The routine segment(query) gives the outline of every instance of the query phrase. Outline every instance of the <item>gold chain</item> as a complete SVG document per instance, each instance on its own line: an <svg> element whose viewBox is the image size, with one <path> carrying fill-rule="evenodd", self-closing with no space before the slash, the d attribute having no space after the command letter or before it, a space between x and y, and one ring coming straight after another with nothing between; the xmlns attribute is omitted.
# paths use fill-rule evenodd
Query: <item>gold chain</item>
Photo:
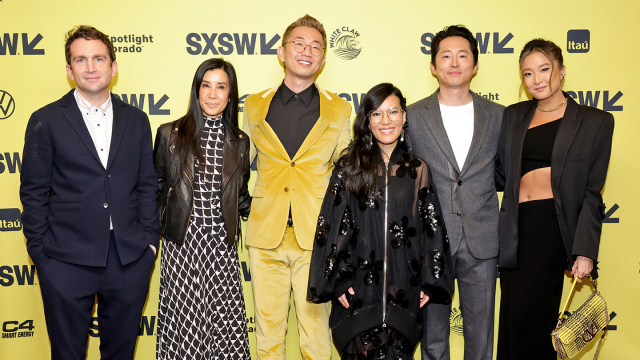
<svg viewBox="0 0 640 360"><path fill-rule="evenodd" d="M566 97L563 102L556 106L550 109L542 108L538 102L537 108L541 111L544 112L552 112L557 110L563 107L567 104L568 99Z"/></svg>

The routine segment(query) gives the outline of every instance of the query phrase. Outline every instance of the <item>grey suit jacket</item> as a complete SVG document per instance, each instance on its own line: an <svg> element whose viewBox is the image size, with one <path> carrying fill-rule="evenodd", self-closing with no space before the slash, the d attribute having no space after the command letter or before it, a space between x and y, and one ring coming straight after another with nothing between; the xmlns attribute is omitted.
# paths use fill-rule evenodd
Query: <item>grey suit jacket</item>
<svg viewBox="0 0 640 360"><path fill-rule="evenodd" d="M439 88L432 95L409 106L407 110L407 119L408 127L406 141L410 152L426 161L430 168L443 213L453 256L455 254L464 233L471 254L478 259L488 259L498 255L498 223L499 215L498 200L494 178L496 157L504 107L472 92L474 108L474 130L469 152L462 168L457 163L441 117L438 99Z"/></svg>

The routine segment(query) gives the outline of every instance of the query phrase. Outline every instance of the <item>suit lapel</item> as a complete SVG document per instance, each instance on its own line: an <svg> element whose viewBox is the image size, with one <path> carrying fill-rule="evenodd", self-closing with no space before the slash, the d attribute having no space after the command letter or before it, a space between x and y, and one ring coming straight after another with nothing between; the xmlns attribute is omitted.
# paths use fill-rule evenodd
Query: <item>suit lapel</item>
<svg viewBox="0 0 640 360"><path fill-rule="evenodd" d="M263 95L259 101L258 104L259 113L260 117L257 122L264 135L265 138L282 157L290 161L289 155L276 134L271 127L266 121L266 117L269 109L270 104L273 98L278 87L275 87L268 92Z"/></svg>
<svg viewBox="0 0 640 360"><path fill-rule="evenodd" d="M462 169L460 175L464 174L473 162L484 141L486 131L488 127L489 118L484 110L487 104L483 101L480 101L478 95L472 92L473 99L474 117L473 121L474 125L472 141Z"/></svg>
<svg viewBox="0 0 640 360"><path fill-rule="evenodd" d="M559 125L558 131L554 143L551 161L552 177L552 184L559 184L565 162L566 156L580 124L581 120L578 116L579 105L567 94L565 95L568 99L564 116Z"/></svg>
<svg viewBox="0 0 640 360"><path fill-rule="evenodd" d="M514 199L518 199L518 195L514 192L519 191L519 187L521 175L521 169L523 145L524 139L535 112L537 101L532 101L530 107L518 121L514 126L511 147L511 152L513 167L511 174L515 177L511 180L515 182L516 186L513 187L514 191L512 195Z"/></svg>
<svg viewBox="0 0 640 360"><path fill-rule="evenodd" d="M65 105L66 107L63 113L74 129L96 160L102 167L102 164L86 124L78 107L73 92L75 91L73 90L67 94L67 101Z"/></svg>
<svg viewBox="0 0 640 360"><path fill-rule="evenodd" d="M126 125L127 119L127 114L124 110L126 104L118 100L111 94L112 99L113 117L113 121L111 143L109 151L109 155L106 169L108 170L113 162L116 154L122 141L123 136L125 132Z"/></svg>
<svg viewBox="0 0 640 360"><path fill-rule="evenodd" d="M320 103L320 117L312 128L292 160L295 160L301 157L320 137L331 122L333 118L333 114L334 106L331 100L325 92L319 89Z"/></svg>
<svg viewBox="0 0 640 360"><path fill-rule="evenodd" d="M460 169L457 163L448 137L444 126L438 100L438 91L437 91L429 97L427 102L424 106L426 111L423 115L423 119L427 125L438 145L441 149L448 161L454 166L455 170L459 173Z"/></svg>

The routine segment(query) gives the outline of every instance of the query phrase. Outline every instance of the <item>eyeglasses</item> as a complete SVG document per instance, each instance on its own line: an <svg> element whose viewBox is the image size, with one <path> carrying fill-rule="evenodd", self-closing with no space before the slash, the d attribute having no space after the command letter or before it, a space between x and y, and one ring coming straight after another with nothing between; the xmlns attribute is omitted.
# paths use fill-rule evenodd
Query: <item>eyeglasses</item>
<svg viewBox="0 0 640 360"><path fill-rule="evenodd" d="M369 118L372 123L380 123L382 120L385 113L391 121L402 121L404 111L398 108L393 107L386 111L378 110L371 110L368 114Z"/></svg>
<svg viewBox="0 0 640 360"><path fill-rule="evenodd" d="M320 56L323 55L324 51L324 47L321 46L316 44L309 45L299 40L294 40L292 41L286 42L283 44L292 43L294 44L294 50L299 53L303 53L308 46L309 48L310 46L312 55L316 56Z"/></svg>

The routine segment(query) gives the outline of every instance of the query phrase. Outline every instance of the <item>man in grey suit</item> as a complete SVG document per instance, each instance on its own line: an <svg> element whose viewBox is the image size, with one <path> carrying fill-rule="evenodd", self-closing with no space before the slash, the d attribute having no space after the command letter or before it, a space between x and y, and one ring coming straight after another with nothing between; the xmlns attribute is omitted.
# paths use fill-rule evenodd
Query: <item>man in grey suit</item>
<svg viewBox="0 0 640 360"><path fill-rule="evenodd" d="M432 41L431 56L431 72L438 77L440 87L432 95L413 104L407 110L408 119L407 144L413 154L425 160L429 165L443 212L450 245L454 270L458 285L465 343L464 359L491 360L493 352L494 316L498 245L498 201L494 179L494 165L504 107L469 91L471 79L478 69L478 48L476 38L463 26L449 26L436 34ZM422 359L437 360L450 358L449 343L451 305L430 304L425 309L426 325L422 340Z"/></svg>

